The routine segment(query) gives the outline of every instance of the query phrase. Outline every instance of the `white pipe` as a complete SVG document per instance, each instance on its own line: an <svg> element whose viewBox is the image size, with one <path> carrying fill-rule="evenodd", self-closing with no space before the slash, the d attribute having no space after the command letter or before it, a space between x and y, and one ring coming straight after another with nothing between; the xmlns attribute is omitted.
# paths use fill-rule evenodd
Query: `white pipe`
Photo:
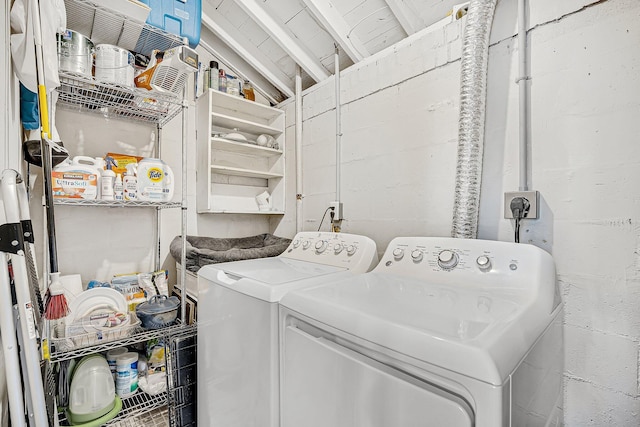
<svg viewBox="0 0 640 427"><path fill-rule="evenodd" d="M341 201L341 135L342 137L341 128L341 116L340 93L340 70L339 49L337 45L335 46L334 65L334 78L336 111L335 113L336 117L336 201L339 205Z"/></svg>
<svg viewBox="0 0 640 427"><path fill-rule="evenodd" d="M295 144L296 166L296 233L303 231L302 230L303 218L302 204L303 198L303 183L302 160L302 127L303 123L302 112L302 85L301 66L296 66L295 87Z"/></svg>
<svg viewBox="0 0 640 427"><path fill-rule="evenodd" d="M526 0L518 0L518 43L519 65L519 76L515 82L519 85L519 191L528 191L528 157L528 132L529 131L527 105L528 107L527 82L529 78L527 74L527 39L526 16Z"/></svg>

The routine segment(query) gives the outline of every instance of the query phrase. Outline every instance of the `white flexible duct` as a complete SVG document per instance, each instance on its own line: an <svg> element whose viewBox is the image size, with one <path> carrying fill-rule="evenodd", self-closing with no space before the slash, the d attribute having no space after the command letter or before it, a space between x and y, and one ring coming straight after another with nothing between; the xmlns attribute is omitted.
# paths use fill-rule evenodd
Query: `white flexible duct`
<svg viewBox="0 0 640 427"><path fill-rule="evenodd" d="M498 0L471 0L468 11L463 43L461 62L461 90L458 149L452 234L455 238L475 238L477 234L481 182L484 133L487 70L489 39L496 4Z"/></svg>

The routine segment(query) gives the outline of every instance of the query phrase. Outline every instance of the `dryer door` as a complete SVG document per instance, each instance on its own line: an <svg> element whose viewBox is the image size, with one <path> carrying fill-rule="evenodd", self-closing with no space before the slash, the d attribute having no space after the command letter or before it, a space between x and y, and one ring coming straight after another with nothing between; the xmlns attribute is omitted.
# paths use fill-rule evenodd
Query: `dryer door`
<svg viewBox="0 0 640 427"><path fill-rule="evenodd" d="M440 427L470 427L474 425L473 411L464 400L439 388L326 339L312 336L290 324L285 330L283 357L281 418L283 427Z"/></svg>

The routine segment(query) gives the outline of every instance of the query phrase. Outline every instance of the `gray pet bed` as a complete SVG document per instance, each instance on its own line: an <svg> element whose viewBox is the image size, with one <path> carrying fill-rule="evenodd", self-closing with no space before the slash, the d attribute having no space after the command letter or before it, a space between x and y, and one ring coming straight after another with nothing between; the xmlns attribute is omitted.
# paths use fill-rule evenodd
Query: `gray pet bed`
<svg viewBox="0 0 640 427"><path fill-rule="evenodd" d="M282 253L290 244L291 239L279 237L269 234L262 234L254 236L238 238L220 238L193 236L186 236L186 259L187 269L192 272L197 272L201 267L209 264L276 256ZM182 242L181 236L176 236L170 244L170 254L180 263Z"/></svg>

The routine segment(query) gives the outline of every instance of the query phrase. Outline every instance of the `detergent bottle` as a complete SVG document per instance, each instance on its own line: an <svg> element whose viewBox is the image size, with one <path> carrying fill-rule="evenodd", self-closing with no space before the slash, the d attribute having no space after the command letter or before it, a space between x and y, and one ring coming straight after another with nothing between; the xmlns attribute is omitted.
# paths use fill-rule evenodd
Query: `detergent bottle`
<svg viewBox="0 0 640 427"><path fill-rule="evenodd" d="M54 198L64 198L94 200L98 194L98 187L100 180L99 164L94 158L83 156L76 156L70 161L66 161L59 164L52 170L52 189Z"/></svg>
<svg viewBox="0 0 640 427"><path fill-rule="evenodd" d="M139 162L137 170L137 198L141 201L167 202L172 200L174 191L174 176L172 171L166 163L160 159L150 158L144 158Z"/></svg>
<svg viewBox="0 0 640 427"><path fill-rule="evenodd" d="M112 168L118 165L113 158L109 156L105 157L106 169L102 171L101 196L102 200L114 200L114 193L115 173Z"/></svg>
<svg viewBox="0 0 640 427"><path fill-rule="evenodd" d="M133 201L137 200L137 176L136 178L137 170L137 163L130 163L126 165L127 172L126 170L123 183L124 187L124 201Z"/></svg>

